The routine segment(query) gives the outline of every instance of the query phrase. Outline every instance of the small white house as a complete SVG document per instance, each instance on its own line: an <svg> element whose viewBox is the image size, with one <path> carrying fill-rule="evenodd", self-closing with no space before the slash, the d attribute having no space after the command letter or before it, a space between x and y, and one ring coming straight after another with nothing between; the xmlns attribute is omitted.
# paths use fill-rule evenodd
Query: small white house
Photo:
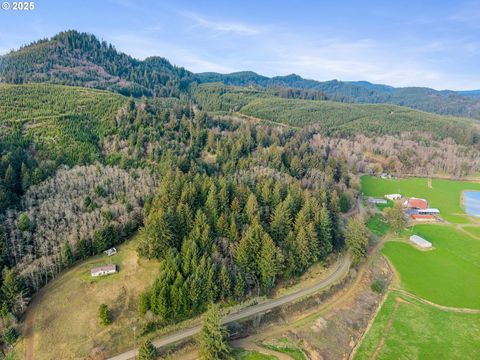
<svg viewBox="0 0 480 360"><path fill-rule="evenodd" d="M398 200L402 198L402 195L400 194L388 194L384 195L384 197L390 200L395 201L393 200Z"/></svg>
<svg viewBox="0 0 480 360"><path fill-rule="evenodd" d="M106 265L98 267L91 269L91 275L92 277L103 276L115 273L117 272L117 268L116 264L108 264L110 265Z"/></svg>
<svg viewBox="0 0 480 360"><path fill-rule="evenodd" d="M104 251L104 253L108 256L112 256L118 253L117 252L117 251L115 247L113 247L109 249Z"/></svg>
<svg viewBox="0 0 480 360"><path fill-rule="evenodd" d="M417 235L413 235L411 236L410 237L410 241L411 241L422 248L428 249L432 247L432 243L431 243L428 241Z"/></svg>

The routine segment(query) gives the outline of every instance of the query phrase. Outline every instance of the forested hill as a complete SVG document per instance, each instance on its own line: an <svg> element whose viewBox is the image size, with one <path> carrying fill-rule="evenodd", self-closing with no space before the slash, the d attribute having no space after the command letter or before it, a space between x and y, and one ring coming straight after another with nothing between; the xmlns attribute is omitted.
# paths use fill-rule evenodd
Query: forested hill
<svg viewBox="0 0 480 360"><path fill-rule="evenodd" d="M323 134L329 136L337 135L346 136L358 134L363 134L368 136L391 135L398 135L405 132L427 132L437 139L453 138L458 144L471 145L478 145L480 137L480 123L473 119L439 115L388 104L361 104L341 103L333 101L290 99L274 96L269 92L258 89L235 86L226 86L219 83L211 83L192 87L192 96L201 109L208 111L231 112L240 113L254 118L286 124L298 128L309 126L314 127Z"/></svg>
<svg viewBox="0 0 480 360"><path fill-rule="evenodd" d="M199 81L204 83L215 82L222 82L227 85L246 86L253 85L263 87L285 87L301 89L316 90L323 92L332 100L346 102L380 104L385 103L399 105L439 114L480 118L480 99L477 91L456 92L447 90L439 91L429 88L413 87L397 88L386 85L373 84L365 81L349 82L334 80L321 82L319 81L306 79L294 74L269 78L255 73L246 71L228 74L210 73L195 74Z"/></svg>
<svg viewBox="0 0 480 360"><path fill-rule="evenodd" d="M50 39L40 40L0 57L0 81L15 84L34 82L46 82L69 85L74 85L114 91L124 95L143 96L178 96L182 90L186 89L193 76L191 72L173 65L163 57L150 57L142 61L135 59L128 55L119 52L110 44L102 42L93 35L71 31L66 31L58 34Z"/></svg>

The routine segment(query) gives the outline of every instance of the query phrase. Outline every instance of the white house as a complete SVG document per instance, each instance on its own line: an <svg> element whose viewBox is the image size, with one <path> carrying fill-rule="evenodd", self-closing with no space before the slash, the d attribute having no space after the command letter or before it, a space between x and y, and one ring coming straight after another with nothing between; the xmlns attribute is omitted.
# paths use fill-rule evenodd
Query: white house
<svg viewBox="0 0 480 360"><path fill-rule="evenodd" d="M400 194L388 194L384 195L384 197L390 200L395 201L393 200L398 200L402 198L402 195Z"/></svg>
<svg viewBox="0 0 480 360"><path fill-rule="evenodd" d="M91 269L91 276L95 277L100 276L102 276L112 274L117 272L117 268L116 264L108 264L110 265L106 265L98 267Z"/></svg>
<svg viewBox="0 0 480 360"><path fill-rule="evenodd" d="M427 249L432 247L432 243L431 243L428 241L417 235L414 235L410 236L410 241L411 241L422 248L423 248Z"/></svg>

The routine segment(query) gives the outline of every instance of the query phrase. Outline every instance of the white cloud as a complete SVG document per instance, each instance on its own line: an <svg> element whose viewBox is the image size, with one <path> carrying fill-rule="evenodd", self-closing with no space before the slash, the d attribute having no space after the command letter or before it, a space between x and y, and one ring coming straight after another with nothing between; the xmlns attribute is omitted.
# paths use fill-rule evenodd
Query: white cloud
<svg viewBox="0 0 480 360"><path fill-rule="evenodd" d="M187 12L179 12L179 14L190 19L194 21L196 25L207 29L217 33L231 33L239 35L254 35L259 33L259 29L245 24L234 22L229 22L217 21L209 20L195 13Z"/></svg>

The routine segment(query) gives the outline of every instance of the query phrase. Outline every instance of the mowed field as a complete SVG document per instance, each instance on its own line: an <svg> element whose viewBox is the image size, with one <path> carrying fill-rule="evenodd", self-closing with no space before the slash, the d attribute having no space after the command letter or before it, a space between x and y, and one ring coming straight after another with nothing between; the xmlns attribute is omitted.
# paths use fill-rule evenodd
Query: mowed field
<svg viewBox="0 0 480 360"><path fill-rule="evenodd" d="M445 306L480 309L480 241L469 236L463 232L447 225L417 225L404 232L402 237L403 241L387 241L382 250L394 267L399 275L402 288L433 302ZM408 238L411 234L417 234L431 242L434 250L422 251L410 244Z"/></svg>
<svg viewBox="0 0 480 360"><path fill-rule="evenodd" d="M480 190L480 184L465 182L433 179L429 185L429 180L417 178L390 180L367 176L362 178L362 189L364 196L382 196L389 193L399 193L406 197L421 197L427 199L431 207L438 207L447 223L418 225L408 228L399 235L388 234L382 251L396 271L398 281L392 287L400 289L390 291L386 301L380 310L356 354L355 359L469 359L480 358L480 256L480 234L479 219L465 214L462 205L462 193L466 190ZM414 245L407 239L414 234L419 235L431 242L434 247L430 250L422 250Z"/></svg>
<svg viewBox="0 0 480 360"><path fill-rule="evenodd" d="M159 267L158 262L138 258L136 252L137 237L117 247L119 253L110 259L119 266L119 273L93 279L90 275L90 268L110 262L105 256L98 256L81 263L63 274L42 289L33 306L28 311L33 312L34 328L34 341L29 338L24 339L17 349L18 354L23 354L28 346L33 347L30 352L35 360L50 359L86 359L93 351L112 353L125 348L125 344L133 343L132 334L132 323L138 315L138 300L140 293L150 285L156 277ZM98 308L103 303L107 304L112 311L113 323L108 326L99 325Z"/></svg>
<svg viewBox="0 0 480 360"><path fill-rule="evenodd" d="M375 319L368 333L356 353L355 359L359 360L376 358L377 360L388 359L430 359L434 360L445 359L451 360L478 359L480 355L479 341L480 337L480 314L461 313L442 310L430 305L421 302L411 297L392 291L389 295Z"/></svg>

